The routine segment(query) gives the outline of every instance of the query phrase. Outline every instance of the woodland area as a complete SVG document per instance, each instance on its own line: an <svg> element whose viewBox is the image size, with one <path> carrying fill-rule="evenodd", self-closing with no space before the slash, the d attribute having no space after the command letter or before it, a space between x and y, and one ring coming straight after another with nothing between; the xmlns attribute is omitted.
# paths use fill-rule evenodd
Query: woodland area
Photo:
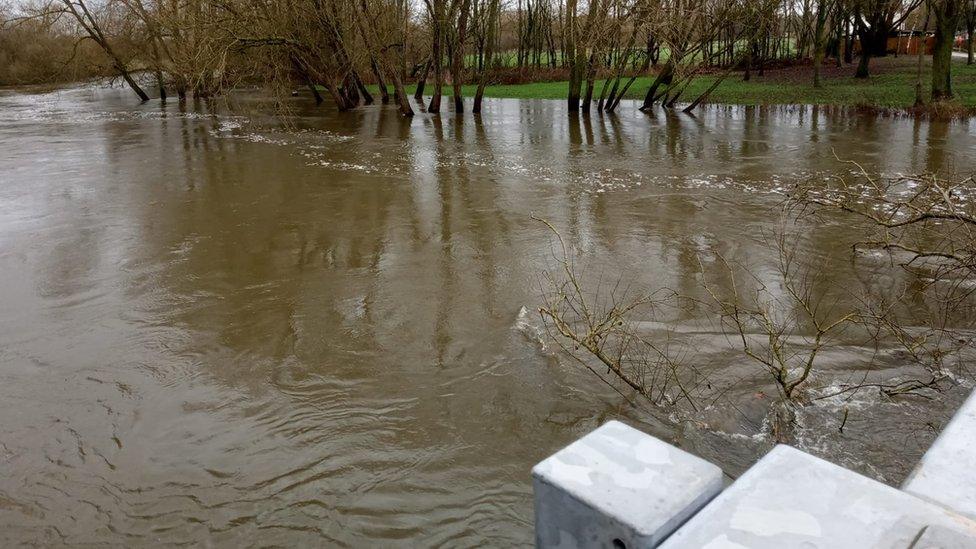
<svg viewBox="0 0 976 549"><path fill-rule="evenodd" d="M613 112L640 76L651 76L640 109L658 106L694 109L729 76L747 80L771 67L802 63L810 65L810 87L820 87L825 63L850 64L853 77L869 78L873 59L889 55L893 38L920 53L916 101L952 101L952 50L960 45L968 51L968 63L973 64L973 35L976 28L976 0L266 0L42 0L0 5L0 85L72 81L87 76L120 76L143 101L153 86L161 98L214 95L236 86L262 84L283 91L304 84L321 103L327 95L338 110L347 110L378 101L395 103L404 116L415 112L405 86L413 83L415 101L429 112L440 112L444 95L455 112L479 111L488 84L568 80L567 107L572 110ZM688 94L689 82L703 73L717 76L706 90ZM922 54L931 55L931 79L922 82ZM465 105L461 85L477 85L472 105ZM903 29L928 29L928 47L920 49L921 35Z"/></svg>

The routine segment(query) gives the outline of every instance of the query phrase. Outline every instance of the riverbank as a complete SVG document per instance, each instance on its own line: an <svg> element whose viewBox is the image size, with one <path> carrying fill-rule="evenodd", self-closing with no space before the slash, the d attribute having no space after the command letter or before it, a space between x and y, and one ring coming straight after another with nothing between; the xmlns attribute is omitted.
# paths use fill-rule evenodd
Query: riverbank
<svg viewBox="0 0 976 549"><path fill-rule="evenodd" d="M866 80L853 79L855 67L847 64L839 68L831 63L823 68L823 88L812 87L812 67L808 65L768 70L761 76L754 72L750 81L744 81L741 72L731 75L715 89L709 98L710 103L747 105L802 104L876 108L881 109L911 109L915 102L915 89L917 78L917 58L903 56L872 60L872 76ZM545 99L564 99L567 95L568 81L553 81L510 85L489 85L484 96L494 98ZM953 85L959 107L976 110L976 65L966 65L965 58L954 58L953 73ZM719 76L715 75L703 75L693 81L683 96L689 101L707 90ZM650 77L639 77L626 94L627 99L641 100L652 82ZM923 68L923 86L927 89L930 85L930 60L926 59ZM476 85L462 86L462 92L467 98L475 95ZM595 95L599 96L603 81L598 81ZM411 85L406 89L413 94L416 86ZM445 94L451 94L450 88L445 88ZM432 90L429 81L427 91Z"/></svg>

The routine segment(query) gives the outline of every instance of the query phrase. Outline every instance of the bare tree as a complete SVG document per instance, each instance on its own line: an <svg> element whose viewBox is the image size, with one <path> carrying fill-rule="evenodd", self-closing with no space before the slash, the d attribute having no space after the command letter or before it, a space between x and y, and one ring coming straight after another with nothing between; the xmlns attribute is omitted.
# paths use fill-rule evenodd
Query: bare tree
<svg viewBox="0 0 976 549"><path fill-rule="evenodd" d="M401 78L400 63L395 52L404 45L392 43L388 33L386 41L382 40L378 29L380 20L377 14L373 12L367 0L360 0L357 21L358 26L374 67L381 65L383 70L393 83L394 89L394 96L400 112L404 116L413 116L414 114L407 95ZM385 89L385 85L379 77L381 87ZM377 69L377 74L381 73Z"/></svg>
<svg viewBox="0 0 976 549"><path fill-rule="evenodd" d="M830 20L834 15L838 4L837 0L816 0L816 6L814 18L813 40L814 60L814 68L813 85L818 88L822 86L821 71L822 66L825 55L827 36Z"/></svg>
<svg viewBox="0 0 976 549"><path fill-rule="evenodd" d="M431 52L431 66L434 78L434 89L427 110L431 113L439 113L443 90L443 47L447 14L448 9L447 0L425 0L430 21L432 41Z"/></svg>
<svg viewBox="0 0 976 549"><path fill-rule="evenodd" d="M860 61L855 76L859 78L867 78L869 74L869 65L871 57L884 57L887 53L887 42L891 31L897 28L922 4L924 0L847 0L854 23L854 27L860 44Z"/></svg>
<svg viewBox="0 0 976 549"><path fill-rule="evenodd" d="M483 52L483 58L472 113L480 113L482 109L483 98L494 60L495 46L498 33L500 0L487 0L487 5L481 11L481 19L479 26L479 41L485 44Z"/></svg>
<svg viewBox="0 0 976 549"><path fill-rule="evenodd" d="M964 0L926 0L935 21L935 42L933 48L932 73L932 100L938 102L952 99L954 95L952 87L951 69L952 61L952 53L954 46L956 33L964 14Z"/></svg>
<svg viewBox="0 0 976 549"><path fill-rule="evenodd" d="M64 13L71 16L83 30L88 38L97 44L111 60L116 71L125 81L136 95L143 101L148 101L149 97L132 76L126 62L122 59L103 29L96 14L85 0L58 0L49 4L44 11Z"/></svg>

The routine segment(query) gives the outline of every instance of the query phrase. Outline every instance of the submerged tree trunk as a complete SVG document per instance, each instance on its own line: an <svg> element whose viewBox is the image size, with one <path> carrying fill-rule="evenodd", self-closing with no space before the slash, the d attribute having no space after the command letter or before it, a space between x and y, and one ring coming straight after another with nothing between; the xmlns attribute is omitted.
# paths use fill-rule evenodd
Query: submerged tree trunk
<svg viewBox="0 0 976 549"><path fill-rule="evenodd" d="M372 95L368 90L357 72L354 70L352 73L352 77L365 105L371 105L374 103L374 99Z"/></svg>
<svg viewBox="0 0 976 549"><path fill-rule="evenodd" d="M339 86L335 83L331 83L329 84L324 84L325 89L330 95L336 105L336 107L340 112L349 110L354 107L354 105L350 105L348 97L341 92Z"/></svg>
<svg viewBox="0 0 976 549"><path fill-rule="evenodd" d="M153 61L155 66L154 72L161 102L165 102L167 99L167 92L165 86L165 81L163 76L161 55L159 49L155 36L151 36L151 49L153 57Z"/></svg>
<svg viewBox="0 0 976 549"><path fill-rule="evenodd" d="M362 99L360 95L358 86L352 72L349 72L343 80L343 85L342 87L343 93L346 97L350 105L357 106L359 105Z"/></svg>
<svg viewBox="0 0 976 549"><path fill-rule="evenodd" d="M167 92L165 86L165 82L161 71L156 69L155 73L160 99L161 101L165 102L167 99Z"/></svg>
<svg viewBox="0 0 976 549"><path fill-rule="evenodd" d="M122 77L137 96L143 101L147 101L150 99L148 95L134 80L124 65L120 62L116 64L116 68Z"/></svg>
<svg viewBox="0 0 976 549"><path fill-rule="evenodd" d="M702 103L708 99L708 98L731 73L731 65L730 68L712 83L708 89L685 108L682 112L690 113Z"/></svg>
<svg viewBox="0 0 976 549"><path fill-rule="evenodd" d="M298 58L296 55L290 55L290 60L293 68L305 83L309 89L315 100L317 105L320 105L324 100L309 72Z"/></svg>
<svg viewBox="0 0 976 549"><path fill-rule="evenodd" d="M405 91L402 79L401 80L399 71L391 70L390 73L394 88L394 97L397 104L402 115L409 117L415 115L409 101L408 96Z"/></svg>
<svg viewBox="0 0 976 549"><path fill-rule="evenodd" d="M482 108L483 97L488 80L488 76L493 64L494 46L497 33L497 22L499 11L499 0L490 0L487 17L488 17L485 45L484 56L485 61L481 71L478 87L474 98L473 113L480 113Z"/></svg>
<svg viewBox="0 0 976 549"><path fill-rule="evenodd" d="M381 93L386 93L386 101L388 101L388 92L385 87L385 83L382 79L383 71L391 80L394 87L394 98L399 108L401 115L409 117L415 115L403 87L403 82L400 76L400 64L391 60L388 48L379 47L379 40L375 33L374 23L366 0L361 0L359 4L359 12L356 19L362 38L369 53L372 67L381 85Z"/></svg>
<svg viewBox="0 0 976 549"><path fill-rule="evenodd" d="M456 113L461 114L464 112L464 108L462 92L462 88L464 48L466 37L470 0L463 0L460 9L460 13L458 17L457 36L457 40L453 52L453 58L451 67L454 108Z"/></svg>
<svg viewBox="0 0 976 549"><path fill-rule="evenodd" d="M388 87L383 77L376 60L375 59L371 61L371 69L377 82L377 86L379 90L382 104L388 104L390 100Z"/></svg>
<svg viewBox="0 0 976 549"><path fill-rule="evenodd" d="M636 80L639 74L643 74L647 72L652 61L649 55L646 55L640 69L632 75L620 90L616 90L611 99L608 99L607 104L605 108L606 112L614 112L620 102L626 95L630 88Z"/></svg>
<svg viewBox="0 0 976 549"><path fill-rule="evenodd" d="M587 66L585 83L586 83L585 91L581 108L583 112L589 112L593 98L595 83L595 78L598 66L598 58L599 56L594 53L590 55L590 57Z"/></svg>
<svg viewBox="0 0 976 549"><path fill-rule="evenodd" d="M430 68L430 59L424 63L423 68L418 79L414 96L415 101L419 103L423 102L423 97L427 78Z"/></svg>
<svg viewBox="0 0 976 549"><path fill-rule="evenodd" d="M440 109L443 82L442 77L442 49L444 6L444 0L432 0L432 11L431 15L432 23L432 57L434 76L434 89L428 107L428 112L433 113L439 113Z"/></svg>
<svg viewBox="0 0 976 549"><path fill-rule="evenodd" d="M575 55L571 63L569 81L569 87L567 99L567 106L570 111L578 111L581 106L581 101L583 77L583 62Z"/></svg>
<svg viewBox="0 0 976 549"><path fill-rule="evenodd" d="M324 99L314 83L310 79L307 83L307 87L308 87L317 105L321 105L324 101Z"/></svg>
<svg viewBox="0 0 976 549"><path fill-rule="evenodd" d="M658 97L658 90L663 85L670 85L673 80L675 67L670 59L662 71L656 78L647 92L640 110L646 111L652 108L654 103Z"/></svg>
<svg viewBox="0 0 976 549"><path fill-rule="evenodd" d="M583 75L583 65L586 57L577 51L578 47L576 34L577 18L577 0L567 0L565 24L566 44L566 54L570 69L567 102L568 109L573 112L578 111L580 107L580 100Z"/></svg>
<svg viewBox="0 0 976 549"><path fill-rule="evenodd" d="M614 112L621 101L626 95L630 88L637 79L637 73L630 78L628 80L621 89L617 90L615 88L612 98L608 99L605 111L610 113Z"/></svg>

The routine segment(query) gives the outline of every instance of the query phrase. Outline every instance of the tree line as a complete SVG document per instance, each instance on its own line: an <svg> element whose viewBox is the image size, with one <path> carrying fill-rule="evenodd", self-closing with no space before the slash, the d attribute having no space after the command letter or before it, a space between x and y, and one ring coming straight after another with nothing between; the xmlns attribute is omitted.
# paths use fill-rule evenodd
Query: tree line
<svg viewBox="0 0 976 549"><path fill-rule="evenodd" d="M933 102L953 99L951 54L960 30L973 64L973 35L976 28L976 0L39 0L17 8L0 6L0 61L23 60L34 37L46 37L76 63L80 51L87 52L91 66L122 78L143 101L150 96L144 88L153 84L161 98L212 95L245 82L259 82L285 89L301 82L321 103L327 95L340 111L379 102L396 104L403 116L415 112L405 87L415 83L414 103L436 114L446 94L454 112L480 111L486 86L498 81L568 80L567 107L571 110L613 112L642 75L652 77L640 108L647 110L654 106L696 108L725 78L738 71L747 80L773 66L802 61L812 62L811 86L822 86L822 67L827 60L855 65L854 76L868 78L872 59L888 55L889 39L903 27L928 31L932 38L932 77L929 86ZM705 72L719 75L711 89L694 97L685 95L693 78ZM465 105L463 85L474 86L472 105ZM922 37L907 36L917 44Z"/></svg>

